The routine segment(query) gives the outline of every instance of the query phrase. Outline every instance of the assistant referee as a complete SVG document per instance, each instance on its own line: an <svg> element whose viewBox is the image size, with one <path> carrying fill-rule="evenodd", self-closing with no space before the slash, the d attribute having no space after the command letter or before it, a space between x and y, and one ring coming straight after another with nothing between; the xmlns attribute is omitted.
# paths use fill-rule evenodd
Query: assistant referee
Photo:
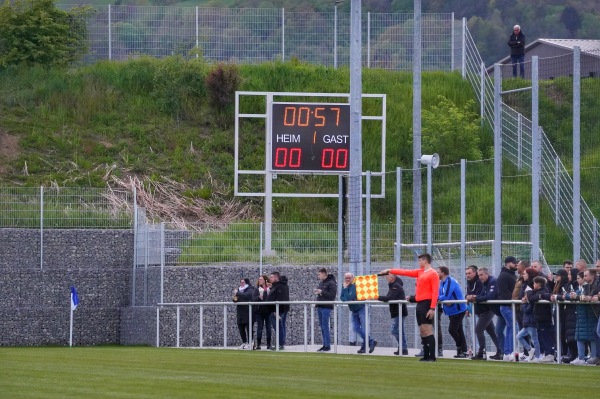
<svg viewBox="0 0 600 399"><path fill-rule="evenodd" d="M435 338L433 334L433 324L439 291L439 277L437 273L431 266L431 258L430 254L422 254L418 256L419 268L414 270L400 269L388 269L384 270L379 274L392 274L416 278L416 288L415 295L410 297L408 301L417 303L416 310L416 318L419 326L421 339L424 351L424 355L421 361L436 361L435 342Z"/></svg>

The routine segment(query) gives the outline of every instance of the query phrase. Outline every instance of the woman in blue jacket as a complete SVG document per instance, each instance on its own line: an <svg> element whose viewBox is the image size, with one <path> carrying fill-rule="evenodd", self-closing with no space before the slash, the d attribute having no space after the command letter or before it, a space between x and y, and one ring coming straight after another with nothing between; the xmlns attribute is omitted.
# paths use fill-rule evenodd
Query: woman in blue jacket
<svg viewBox="0 0 600 399"><path fill-rule="evenodd" d="M456 343L457 353L453 358L467 358L467 345L463 327L463 320L466 313L467 307L466 303L451 303L447 304L443 304L443 313L448 316L450 321L448 331ZM438 301L457 300L465 300L459 283L453 278L449 276L449 269L444 266L438 267L438 273L440 281Z"/></svg>

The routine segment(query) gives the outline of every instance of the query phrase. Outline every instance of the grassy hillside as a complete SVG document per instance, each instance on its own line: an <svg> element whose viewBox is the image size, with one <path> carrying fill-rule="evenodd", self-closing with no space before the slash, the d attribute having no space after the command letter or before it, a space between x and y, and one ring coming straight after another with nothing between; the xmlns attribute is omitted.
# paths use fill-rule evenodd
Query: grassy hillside
<svg viewBox="0 0 600 399"><path fill-rule="evenodd" d="M0 71L0 184L7 186L35 186L44 185L102 187L137 177L150 192L161 185L191 202L198 198L211 201L206 210L208 216L230 220L262 218L262 200L233 197L233 104L211 102L205 79L215 67L205 64L202 60L173 57L161 60L142 58L121 63L102 63L64 71L39 68ZM388 174L385 200L373 200L373 218L380 223L393 219L395 212L395 167L411 168L412 78L410 74L367 69L363 73L363 92L368 93L383 93L387 95L387 129L386 170ZM251 91L349 92L349 70L337 70L291 62L240 67L241 83L239 89ZM468 163L468 223L493 223L492 137L488 131L480 131L479 149L486 161ZM459 223L459 166L447 165L434 172L434 223ZM274 216L277 221L302 222L334 222L337 215L337 200L317 199L277 199L274 205ZM530 178L505 164L503 215L507 224L530 224ZM471 87L455 73L424 73L423 78L423 109L429 109L438 102L438 96L444 96L461 108L473 97ZM245 168L264 169L264 125L259 122L246 122L244 126L244 145L240 148ZM315 192L337 190L337 180L302 176L281 176L275 181L276 189ZM543 209L542 221L546 226L545 252L551 262L558 263L570 252L570 244L560 230L552 227L550 210ZM379 166L378 125L368 125L363 130L364 170L377 170ZM403 176L403 220L411 224L411 176L407 170ZM366 115L380 105L365 101L363 110ZM245 208L244 212L228 212L226 203ZM248 180L247 185L263 183ZM436 150L424 147L424 153ZM441 154L443 163L448 154Z"/></svg>

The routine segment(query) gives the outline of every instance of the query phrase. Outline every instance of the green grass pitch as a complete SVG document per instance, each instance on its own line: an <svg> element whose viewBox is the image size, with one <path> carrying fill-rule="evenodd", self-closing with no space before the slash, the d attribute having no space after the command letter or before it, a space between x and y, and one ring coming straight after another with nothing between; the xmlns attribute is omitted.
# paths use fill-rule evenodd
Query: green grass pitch
<svg viewBox="0 0 600 399"><path fill-rule="evenodd" d="M372 356L256 351L208 350L137 347L102 346L67 348L0 348L0 398L63 398L72 397L95 398L229 398L250 396L263 399L268 398L455 398L585 398L598 397L600 390L598 379L600 368L564 365L488 362L442 359L435 363L424 363L413 357Z"/></svg>

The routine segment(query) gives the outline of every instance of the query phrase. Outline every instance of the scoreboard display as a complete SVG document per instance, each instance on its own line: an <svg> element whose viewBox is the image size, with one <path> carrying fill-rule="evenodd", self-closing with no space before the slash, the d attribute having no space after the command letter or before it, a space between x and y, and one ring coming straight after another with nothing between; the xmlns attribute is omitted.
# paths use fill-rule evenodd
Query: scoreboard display
<svg viewBox="0 0 600 399"><path fill-rule="evenodd" d="M341 104L329 103L293 103L273 102L271 112L271 163L270 167L272 172L305 173L318 173L345 174L349 172L350 164L349 160L350 148L350 105L346 103Z"/></svg>

